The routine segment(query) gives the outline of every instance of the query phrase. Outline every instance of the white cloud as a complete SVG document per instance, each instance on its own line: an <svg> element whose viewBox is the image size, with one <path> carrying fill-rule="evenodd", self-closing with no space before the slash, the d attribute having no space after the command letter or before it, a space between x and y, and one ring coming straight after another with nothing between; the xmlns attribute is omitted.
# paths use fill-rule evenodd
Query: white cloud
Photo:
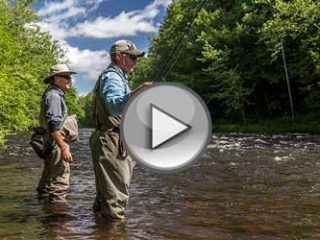
<svg viewBox="0 0 320 240"><path fill-rule="evenodd" d="M78 73L73 76L73 81L78 90L80 95L84 95L88 93L93 87L94 83L98 78L99 74L109 65L110 61L109 54L105 51L94 51L87 49L82 50L76 47L70 46L67 42L63 41L62 44L63 49L66 51L66 59L61 59L61 62L65 62L68 61L70 69ZM83 89L83 82L87 82L93 82L90 88Z"/></svg>
<svg viewBox="0 0 320 240"><path fill-rule="evenodd" d="M156 32L157 28L150 22L144 20L144 18L134 12L129 12L127 13L123 12L114 18L108 18L98 17L92 22L87 21L83 23L78 24L74 30L73 33L74 36L83 36L95 38L108 38L122 36L131 36L135 35L139 32Z"/></svg>
<svg viewBox="0 0 320 240"><path fill-rule="evenodd" d="M103 0L89 0L82 2L75 0L62 0L64 1L46 2L45 1L45 5L40 9L39 8L38 14L42 20L41 23L45 26L53 26L53 30L45 28L45 30L49 30L51 35L55 38L55 35L58 35L59 37L64 36L65 39L71 35L69 29L73 27L68 23L69 18L78 19L85 18L90 12L96 9ZM56 34L57 29L60 34Z"/></svg>
<svg viewBox="0 0 320 240"><path fill-rule="evenodd" d="M140 33L153 33L157 31L158 25L154 23L154 19L159 13L161 7L167 7L173 0L156 0L149 4L142 10L123 12L113 18L100 16L91 21L80 22L72 26L68 22L68 18L84 18L91 11L97 8L104 0L89 0L82 2L75 0L65 0L63 1L46 3L43 8L40 9L38 13L44 20L38 25L43 29L50 32L54 39L61 40L71 37L79 37L81 36L95 38L109 38L123 36L134 36Z"/></svg>
<svg viewBox="0 0 320 240"><path fill-rule="evenodd" d="M172 2L172 0L155 0L154 2L159 5L163 5L164 7L168 7Z"/></svg>
<svg viewBox="0 0 320 240"><path fill-rule="evenodd" d="M98 78L99 74L109 65L110 61L109 55L104 51L93 51L86 49L87 50L82 50L73 47L69 47L69 51L67 56L70 61L70 68L79 73L74 76L74 84L77 88L79 95L85 95L92 90L95 82ZM92 82L88 86L84 88L83 85L86 82Z"/></svg>
<svg viewBox="0 0 320 240"><path fill-rule="evenodd" d="M88 49L80 50L79 48L71 46L64 42L63 46L66 50L66 56L67 58L70 62L70 67L75 71L80 73L85 74L88 79L96 80L98 76L102 71L110 62L109 54L105 51L93 51Z"/></svg>
<svg viewBox="0 0 320 240"><path fill-rule="evenodd" d="M36 23L40 28L41 30L45 32L49 32L53 39L55 40L62 41L67 38L69 34L67 30L60 25L60 23L56 22L43 22L45 21Z"/></svg>
<svg viewBox="0 0 320 240"><path fill-rule="evenodd" d="M49 2L51 3L46 2L44 6L38 11L38 15L42 17L43 17L58 13L65 10L75 6L76 4L76 0L63 0L65 1L53 2Z"/></svg>
<svg viewBox="0 0 320 240"><path fill-rule="evenodd" d="M83 36L95 38L109 38L123 36L133 36L139 33L153 33L157 31L158 27L154 22L154 18L159 14L160 10L159 8L163 6L167 7L173 0L156 0L148 5L142 10L125 12L122 12L117 16L113 18L107 17L98 17L93 21L86 21L77 25L70 34L74 36Z"/></svg>
<svg viewBox="0 0 320 240"><path fill-rule="evenodd" d="M53 39L58 40L63 40L70 36L70 31L68 30L70 27L67 21L71 18L76 18L81 16L85 18L87 11L84 7L79 7L76 0L65 0L63 1L46 3L40 10L39 8L38 14L42 20L36 24L44 31L49 32L53 38Z"/></svg>
<svg viewBox="0 0 320 240"><path fill-rule="evenodd" d="M172 0L153 0L155 1L148 6L151 6L158 7L162 6L167 7L172 3Z"/></svg>
<svg viewBox="0 0 320 240"><path fill-rule="evenodd" d="M63 0L61 1L49 2L45 2L44 6L38 11L38 15L41 17L45 17L49 16L52 17L52 16L61 14L65 11L69 11L75 8L79 8L83 9L87 12L89 12L96 9L103 1L104 0L88 0L84 1L72 0Z"/></svg>
<svg viewBox="0 0 320 240"><path fill-rule="evenodd" d="M74 18L80 16L85 16L86 12L86 9L82 7L73 7L61 13L56 15L52 15L47 18L46 21L47 22L57 22L57 23L65 21L70 18Z"/></svg>
<svg viewBox="0 0 320 240"><path fill-rule="evenodd" d="M126 36L134 36L140 33L155 33L158 29L158 24L154 21L160 12L161 8L167 7L173 0L155 0L143 9L134 11L122 12L115 17L103 16L97 16L94 20L84 20L98 8L101 3L109 0L87 0L83 1L73 0L55 1L45 2L44 6L38 11L38 15L42 20L36 24L44 31L49 32L53 39L58 40L66 51L66 56L70 63L70 67L81 75L75 76L76 84L78 79L86 79L95 81L104 68L109 64L110 60L108 54L105 50L101 50L95 51L87 49L80 49L67 43L67 38L72 37L107 38Z"/></svg>

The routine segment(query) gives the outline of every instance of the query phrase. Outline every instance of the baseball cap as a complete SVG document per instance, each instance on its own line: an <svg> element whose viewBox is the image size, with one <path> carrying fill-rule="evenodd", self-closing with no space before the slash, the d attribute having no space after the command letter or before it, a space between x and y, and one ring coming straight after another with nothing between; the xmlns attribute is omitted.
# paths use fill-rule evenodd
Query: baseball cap
<svg viewBox="0 0 320 240"><path fill-rule="evenodd" d="M137 48L135 44L132 42L128 40L119 40L115 42L110 49L110 55L115 53L118 52L129 53L127 54L133 55L139 57L143 57L145 54L145 52Z"/></svg>

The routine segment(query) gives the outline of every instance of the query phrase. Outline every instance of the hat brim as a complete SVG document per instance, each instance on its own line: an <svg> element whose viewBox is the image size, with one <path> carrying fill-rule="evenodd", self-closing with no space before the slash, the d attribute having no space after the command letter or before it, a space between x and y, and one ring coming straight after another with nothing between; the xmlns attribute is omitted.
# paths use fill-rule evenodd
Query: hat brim
<svg viewBox="0 0 320 240"><path fill-rule="evenodd" d="M132 55L133 55L137 57L143 57L145 54L146 53L138 49L133 49L131 50L126 51L124 52Z"/></svg>
<svg viewBox="0 0 320 240"><path fill-rule="evenodd" d="M71 75L73 74L77 74L77 72L71 71L59 71L61 72L57 72L53 73L47 77L42 81L45 83L49 83L51 78L56 75L61 74L67 73Z"/></svg>

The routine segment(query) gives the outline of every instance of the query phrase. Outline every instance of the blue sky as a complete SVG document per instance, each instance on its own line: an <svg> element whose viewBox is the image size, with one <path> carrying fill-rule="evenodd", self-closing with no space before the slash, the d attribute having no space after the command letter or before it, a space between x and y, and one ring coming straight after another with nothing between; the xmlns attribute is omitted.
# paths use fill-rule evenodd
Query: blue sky
<svg viewBox="0 0 320 240"><path fill-rule="evenodd" d="M79 73L74 76L74 84L80 94L85 94L91 91L99 74L110 62L108 51L113 42L120 39L128 39L136 43L137 47L147 51L150 37L158 33L159 26L163 20L168 6L173 0L71 0L48 0L44 1L39 1L31 6L38 10L38 14L41 20L37 23L43 31L49 32L53 39L58 40L66 51L66 56L69 61L69 66Z"/></svg>

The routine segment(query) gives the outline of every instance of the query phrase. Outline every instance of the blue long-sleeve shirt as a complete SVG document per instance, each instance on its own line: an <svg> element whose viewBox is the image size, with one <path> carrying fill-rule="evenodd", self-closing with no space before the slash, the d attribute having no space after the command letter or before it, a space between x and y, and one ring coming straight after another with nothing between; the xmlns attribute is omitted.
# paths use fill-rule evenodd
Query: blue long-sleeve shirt
<svg viewBox="0 0 320 240"><path fill-rule="evenodd" d="M122 114L125 105L128 101L130 96L131 90L128 84L128 75L124 73L124 71L115 64L111 63L108 68L110 67L114 68L116 72L111 71L111 72L104 73L101 77L100 86L105 103L110 112L112 116L118 116Z"/></svg>
<svg viewBox="0 0 320 240"><path fill-rule="evenodd" d="M54 86L54 87L47 92L46 93L44 97L45 119L50 132L55 132L53 131L59 130L61 123L64 117L67 113L67 108L64 97L64 92L59 88Z"/></svg>

